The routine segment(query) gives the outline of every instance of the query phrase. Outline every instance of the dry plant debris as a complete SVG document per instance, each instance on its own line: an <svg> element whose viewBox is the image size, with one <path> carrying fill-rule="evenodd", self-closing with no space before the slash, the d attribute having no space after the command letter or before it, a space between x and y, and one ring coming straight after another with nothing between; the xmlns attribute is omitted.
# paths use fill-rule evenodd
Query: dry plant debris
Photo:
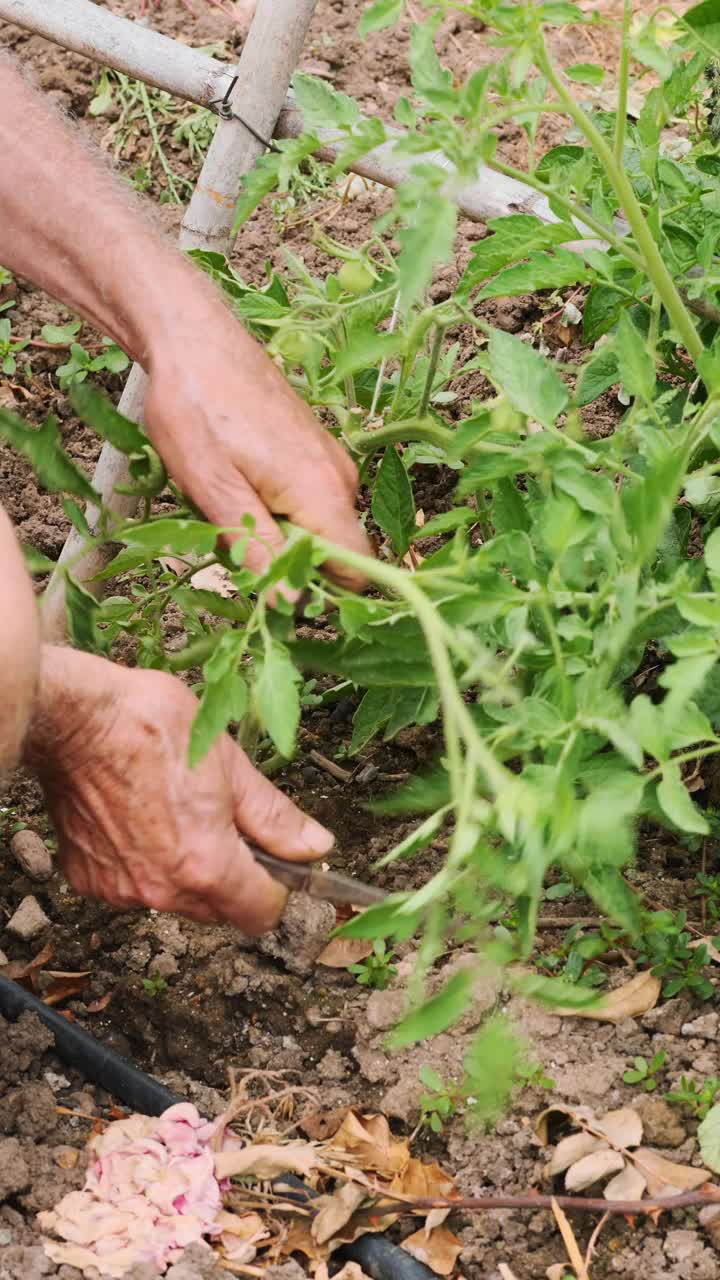
<svg viewBox="0 0 720 1280"><path fill-rule="evenodd" d="M401 1211L419 1213L426 1221L402 1246L441 1276L451 1276L463 1245L443 1223L450 1209L418 1210L405 1199L456 1195L455 1183L436 1163L424 1164L410 1153L409 1140L395 1138L384 1116L348 1112L336 1118L333 1135L323 1143L290 1140L267 1127L251 1141L229 1129L230 1122L249 1114L245 1082L234 1090L230 1108L215 1122L206 1122L191 1104L177 1104L158 1118L135 1115L123 1118L89 1140L93 1157L83 1189L66 1195L52 1211L39 1214L39 1226L60 1239L45 1239L46 1254L56 1263L74 1266L84 1274L120 1277L135 1264L150 1263L163 1272L192 1243L211 1242L222 1264L239 1273L259 1256L264 1267L282 1261L295 1253L303 1254L316 1280L327 1277L327 1263L335 1249L365 1233L383 1231L397 1221ZM308 1195L281 1183L286 1173L301 1177ZM363 1280L360 1269L345 1268L346 1280Z"/></svg>
<svg viewBox="0 0 720 1280"><path fill-rule="evenodd" d="M558 1105L543 1111L536 1125L536 1133L543 1144L548 1145L550 1126L559 1119L570 1122L577 1130L561 1139L555 1146L546 1169L548 1176L553 1177L563 1174L566 1191L573 1193L581 1192L596 1184L604 1183L603 1196L608 1201L640 1201L645 1196L662 1199L697 1189L709 1181L708 1170L675 1163L653 1148L642 1146L643 1122L638 1112L633 1107L609 1111L597 1117L588 1107L572 1109Z"/></svg>
<svg viewBox="0 0 720 1280"><path fill-rule="evenodd" d="M656 976L649 970L644 970L629 981L611 991L599 1002L586 1008L566 1007L555 1010L559 1015L585 1018L614 1023L618 1023L632 1017L638 1017L655 1007L660 996L662 985L661 979Z"/></svg>

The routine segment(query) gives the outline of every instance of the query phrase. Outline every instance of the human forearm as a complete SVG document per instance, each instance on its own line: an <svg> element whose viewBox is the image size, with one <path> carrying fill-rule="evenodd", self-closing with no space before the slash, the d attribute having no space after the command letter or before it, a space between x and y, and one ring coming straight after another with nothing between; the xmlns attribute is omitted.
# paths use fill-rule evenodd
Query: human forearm
<svg viewBox="0 0 720 1280"><path fill-rule="evenodd" d="M152 363L157 345L172 339L191 303L195 314L205 306L211 313L221 306L211 286L145 222L130 191L124 192L111 174L104 169L24 79L12 63L0 60L0 153L4 158L0 171L0 255L3 265L32 281L82 315L115 340L147 369Z"/></svg>

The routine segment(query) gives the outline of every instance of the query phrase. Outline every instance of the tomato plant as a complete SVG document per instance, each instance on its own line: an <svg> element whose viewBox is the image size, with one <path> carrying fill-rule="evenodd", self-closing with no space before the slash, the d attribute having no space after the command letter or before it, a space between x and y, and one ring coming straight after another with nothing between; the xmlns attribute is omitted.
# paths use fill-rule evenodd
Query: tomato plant
<svg viewBox="0 0 720 1280"><path fill-rule="evenodd" d="M203 669L191 755L198 760L218 732L235 723L268 764L293 757L307 673L330 675L361 692L349 750L441 716L444 738L434 769L383 800L384 811L420 814L419 826L388 857L420 855L446 823L452 829L446 863L421 889L394 897L345 926L351 935L391 941L421 935L411 1010L393 1037L401 1045L448 1028L469 1008L478 971L499 964L512 988L564 1006L595 1000L591 986L529 971L539 901L551 868L584 891L629 939L643 935L646 913L623 873L634 859L638 824L656 822L681 835L705 835L709 819L684 784L687 769L720 751L720 462L720 169L715 140L715 83L705 70L720 49L720 6L713 0L672 19L666 9L635 22L625 3L616 111L593 105L601 67L559 67L548 49L547 28L596 22L568 0L464 0L463 5L425 0L426 20L412 28L412 96L397 103L398 151L413 161L412 172L361 252L316 233L323 250L343 265L322 280L290 252L283 276L271 271L263 288L247 285L218 253L193 255L229 296L235 313L283 364L291 382L361 464L372 517L386 539L375 562L289 527L285 549L259 579L242 564L249 526L229 552L218 550L219 534L177 495L171 514L152 513L168 478L140 428L123 420L85 381L72 389L73 401L86 421L128 454L142 515L119 524L106 512L96 536L122 545L103 576L124 582L123 593L98 603L68 575L68 606L74 643L108 652L121 633L135 636L139 662L176 671ZM282 191L321 143L311 129L331 126L342 144L335 172L386 140L385 127L323 81L299 74L293 82L309 131L261 160L239 196L238 225L275 189ZM480 163L537 189L548 198L555 222L520 213L493 220L448 301L427 301L434 269L454 255L458 191L475 180ZM488 299L571 289L582 300L582 353L563 367L531 343L488 324L478 305ZM442 65L434 47L438 20L455 7L480 18L498 57L459 85ZM43 484L87 500L90 483L62 453L52 419L36 432L3 412L4 436L33 459ZM479 1078L488 1065L514 1061L502 1018L492 1019L467 1056L473 1096L497 1098ZM418 529L413 482L427 465L445 468L457 477L453 504ZM331 643L300 637L292 609L271 591L281 579L305 593L305 618L328 612L336 631ZM473 941L478 965L461 971L427 1001L424 978L448 946ZM611 436L593 439L583 428L586 408L614 386L627 406ZM375 589L360 597L326 582L318 567L328 559L361 569ZM527 138L528 168L509 166L498 152L498 132L509 122L520 124ZM546 154L538 155L538 125L547 112L569 121L573 134ZM192 584L199 564L225 567L236 593L230 599ZM363 18L365 31L390 25L403 13L403 0L376 0ZM170 605L181 611L188 642L179 652L167 646L163 621ZM650 644L661 672L653 698L633 681ZM458 416L464 377L482 373L487 392ZM645 88L640 117L626 118L631 75ZM516 931L495 928L499 901L512 905ZM186 564L179 575L162 567L167 554ZM409 549L426 549L408 569ZM681 123L685 146L667 126Z"/></svg>

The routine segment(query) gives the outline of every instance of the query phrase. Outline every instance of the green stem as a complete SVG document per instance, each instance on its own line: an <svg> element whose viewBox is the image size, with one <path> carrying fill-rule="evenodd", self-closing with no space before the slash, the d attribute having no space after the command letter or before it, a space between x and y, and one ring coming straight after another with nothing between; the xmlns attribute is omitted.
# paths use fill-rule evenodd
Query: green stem
<svg viewBox="0 0 720 1280"><path fill-rule="evenodd" d="M618 99L615 139L615 158L618 164L622 166L626 133L630 67L630 29L632 18L632 0L625 0L624 6L621 53L619 72Z"/></svg>
<svg viewBox="0 0 720 1280"><path fill-rule="evenodd" d="M182 203L176 187L174 175L167 161L160 138L152 106L145 85L139 81L139 88L141 100L156 153L167 180L169 190L176 204Z"/></svg>
<svg viewBox="0 0 720 1280"><path fill-rule="evenodd" d="M444 334L444 328L438 324L435 330L431 350L428 368L419 411L419 418L427 416L431 396L440 356Z"/></svg>
<svg viewBox="0 0 720 1280"><path fill-rule="evenodd" d="M702 355L704 348L690 313L685 306L666 266L633 188L622 164L618 164L612 150L591 119L574 99L563 83L543 43L539 51L538 66L566 107L568 114L593 148L617 194L622 210L629 223L649 276L689 354L696 365Z"/></svg>

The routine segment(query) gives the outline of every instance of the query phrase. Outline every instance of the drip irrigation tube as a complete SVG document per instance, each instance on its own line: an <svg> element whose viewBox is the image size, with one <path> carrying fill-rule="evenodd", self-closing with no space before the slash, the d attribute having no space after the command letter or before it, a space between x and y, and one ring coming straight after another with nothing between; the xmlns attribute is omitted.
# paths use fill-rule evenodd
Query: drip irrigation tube
<svg viewBox="0 0 720 1280"><path fill-rule="evenodd" d="M105 1047L91 1034L75 1023L68 1020L13 981L0 976L0 1014L13 1021L24 1012L29 1011L36 1014L39 1019L53 1033L57 1054L64 1062L79 1069L91 1081L100 1086L133 1110L148 1115L158 1115L182 1100L154 1079L112 1050Z"/></svg>
<svg viewBox="0 0 720 1280"><path fill-rule="evenodd" d="M13 1021L24 1012L33 1012L54 1035L56 1052L62 1061L81 1070L85 1077L119 1099L134 1111L155 1116L183 1100L123 1057L101 1045L93 1035L61 1015L13 981L0 976L0 1015ZM334 1256L338 1262L355 1261L371 1280L437 1280L436 1273L381 1234L370 1233L345 1246ZM318 1195L294 1175L286 1174L275 1180L275 1185L292 1188L286 1198L305 1204Z"/></svg>

